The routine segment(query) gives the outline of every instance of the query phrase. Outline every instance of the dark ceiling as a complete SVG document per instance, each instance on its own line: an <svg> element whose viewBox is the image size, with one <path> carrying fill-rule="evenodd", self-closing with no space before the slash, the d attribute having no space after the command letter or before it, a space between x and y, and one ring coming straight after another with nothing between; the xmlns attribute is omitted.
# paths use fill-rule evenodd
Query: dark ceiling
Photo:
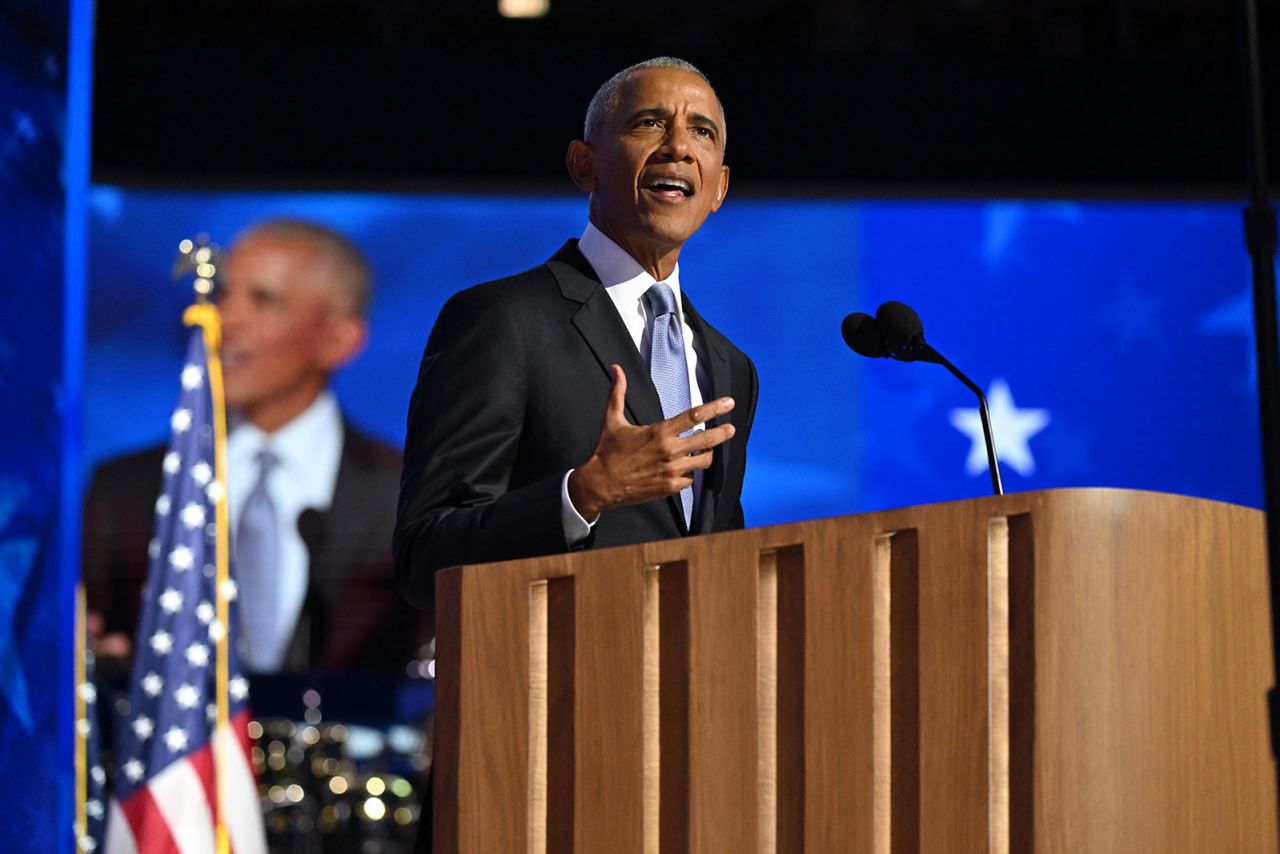
<svg viewBox="0 0 1280 854"><path fill-rule="evenodd" d="M96 43L94 169L95 180L156 184L500 188L553 187L563 182L562 155L596 86L619 67L656 54L683 55L707 71L726 104L736 189L760 192L1225 194L1242 187L1244 154L1233 4L1210 0L855 0L590 3L585 0L551 0L551 14L539 20L503 20L493 0L269 0L250 2L194 0L182 6L138 0L100 0ZM1268 0L1261 11L1268 34L1280 11Z"/></svg>

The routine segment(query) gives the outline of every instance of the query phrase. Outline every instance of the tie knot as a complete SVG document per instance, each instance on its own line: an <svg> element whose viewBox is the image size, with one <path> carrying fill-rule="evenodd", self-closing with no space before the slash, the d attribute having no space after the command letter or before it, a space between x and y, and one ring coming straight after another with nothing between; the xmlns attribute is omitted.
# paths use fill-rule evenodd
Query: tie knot
<svg viewBox="0 0 1280 854"><path fill-rule="evenodd" d="M261 477L265 477L274 467L280 463L280 459L271 449L265 448L257 454L257 460Z"/></svg>
<svg viewBox="0 0 1280 854"><path fill-rule="evenodd" d="M675 313L675 300L673 290L666 282L656 282L645 294L654 316Z"/></svg>

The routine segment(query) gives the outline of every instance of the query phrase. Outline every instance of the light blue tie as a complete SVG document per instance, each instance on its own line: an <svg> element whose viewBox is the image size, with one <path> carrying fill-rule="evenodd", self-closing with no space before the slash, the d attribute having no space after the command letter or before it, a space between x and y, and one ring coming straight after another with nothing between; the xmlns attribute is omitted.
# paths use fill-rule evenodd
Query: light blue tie
<svg viewBox="0 0 1280 854"><path fill-rule="evenodd" d="M235 554L241 618L247 643L246 665L252 671L268 671L277 669L277 637L279 618L279 564L280 546L276 507L267 489L267 482L270 472L279 462L279 458L269 450L263 449L258 456L259 473L256 484L246 499L236 531Z"/></svg>
<svg viewBox="0 0 1280 854"><path fill-rule="evenodd" d="M692 405L687 361L680 322L675 312L675 302L673 290L664 282L657 282L646 292L645 297L652 315L650 346L650 374L659 396L664 417L669 419L688 410ZM680 498L687 528L691 523L694 500L694 491L692 486L681 489ZM691 429L681 435L686 436L695 431Z"/></svg>

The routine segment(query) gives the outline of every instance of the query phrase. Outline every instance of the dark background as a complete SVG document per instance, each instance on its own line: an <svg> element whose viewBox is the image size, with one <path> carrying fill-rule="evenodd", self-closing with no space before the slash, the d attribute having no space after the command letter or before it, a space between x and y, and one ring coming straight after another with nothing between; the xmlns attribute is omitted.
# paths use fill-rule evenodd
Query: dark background
<svg viewBox="0 0 1280 854"><path fill-rule="evenodd" d="M318 184L406 189L534 189L562 184L567 129L578 128L593 88L625 64L659 54L682 55L707 71L726 104L735 191L873 194L1237 196L1245 182L1234 0L709 0L596 3L589 0L553 0L547 18L503 20L492 0L195 0L176 6L151 0L101 0L98 11L95 83L94 181L100 183L237 186ZM1263 0L1264 44L1276 43L1277 3ZM1269 92L1280 90L1280 75L1270 74Z"/></svg>

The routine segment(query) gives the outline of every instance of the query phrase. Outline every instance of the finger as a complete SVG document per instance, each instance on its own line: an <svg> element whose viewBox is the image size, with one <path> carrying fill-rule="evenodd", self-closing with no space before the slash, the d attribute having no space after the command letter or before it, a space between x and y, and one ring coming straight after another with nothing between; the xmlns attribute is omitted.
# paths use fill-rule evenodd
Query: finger
<svg viewBox="0 0 1280 854"><path fill-rule="evenodd" d="M606 407L605 420L614 422L625 421L624 413L627 384L625 373L619 365L613 364L610 369L613 375L614 380L609 399Z"/></svg>
<svg viewBox="0 0 1280 854"><path fill-rule="evenodd" d="M713 401L693 408L670 419L666 423L678 433L682 433L733 410L735 403L732 397L723 397Z"/></svg>
<svg viewBox="0 0 1280 854"><path fill-rule="evenodd" d="M684 445L683 451L690 455L701 454L729 440L735 435L736 429L732 424L725 424L717 427L695 432L680 440Z"/></svg>

